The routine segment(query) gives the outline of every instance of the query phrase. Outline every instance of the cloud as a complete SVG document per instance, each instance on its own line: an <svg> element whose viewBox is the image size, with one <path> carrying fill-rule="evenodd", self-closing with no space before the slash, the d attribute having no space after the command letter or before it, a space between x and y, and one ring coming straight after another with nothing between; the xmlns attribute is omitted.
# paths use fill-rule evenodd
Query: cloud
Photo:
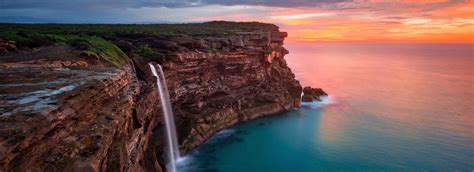
<svg viewBox="0 0 474 172"><path fill-rule="evenodd" d="M336 16L336 14L334 13L303 13L301 14L285 15L277 16L273 16L270 18L274 19L279 20L277 19L284 20L288 20L303 19L314 18L323 17L327 17Z"/></svg>
<svg viewBox="0 0 474 172"><path fill-rule="evenodd" d="M419 0L397 0L393 1L373 0L3 0L0 4L0 9L100 9L123 8L141 8L145 7L154 8L158 7L175 8L195 7L213 5L231 6L238 5L275 7L294 8L314 8L334 10L369 8L406 8L419 7L434 8L447 6L467 1L465 0L437 0L433 1Z"/></svg>
<svg viewBox="0 0 474 172"><path fill-rule="evenodd" d="M76 8L88 9L89 8L132 8L155 7L179 8L212 5L221 5L226 6L241 5L256 6L279 7L286 7L290 8L295 7L317 7L321 8L330 7L337 7L334 5L341 3L354 2L351 0L99 0L43 0L45 1L37 0L10 0L0 2L0 9L19 9L32 8L53 9Z"/></svg>
<svg viewBox="0 0 474 172"><path fill-rule="evenodd" d="M464 0L451 0L447 1L443 0L430 1L420 0L401 0L389 2L378 0L0 0L0 22L44 22L77 23L130 23L153 22L181 22L196 21L196 17L201 21L207 18L212 19L238 20L251 18L255 12L246 9L242 14L242 7L250 9L266 8L263 10L255 10L262 13L254 17L260 19L265 16L274 20L297 20L315 18L330 17L334 14L339 14L344 11L379 11L393 14L403 12L423 11L450 6L464 2ZM288 9L295 9L299 10L303 9L320 10L319 12L308 12L292 14L274 15L267 15L264 11L271 11L272 8L284 11L288 11ZM226 13L221 10L228 10ZM242 15L245 17L238 17Z"/></svg>
<svg viewBox="0 0 474 172"><path fill-rule="evenodd" d="M414 18L416 19L408 19L403 23L408 24L427 24L432 22L432 20L430 19L420 19Z"/></svg>
<svg viewBox="0 0 474 172"><path fill-rule="evenodd" d="M250 16L255 13L251 9L257 9L256 12L263 12L259 15L266 14L260 9L263 8L270 12L272 7L276 9L283 8L289 9L294 8L342 9L358 8L358 4L351 0L4 0L0 2L0 21L7 22L17 21L18 22L37 22L84 23L130 23L153 22L161 22L166 21L183 22L194 21L198 18L220 19L233 20L232 18L220 17L221 16L233 16L240 15ZM292 16L281 16L284 18L311 18L316 17L320 14L303 14ZM241 17L236 17L235 20L241 19ZM242 10L245 6L248 10ZM234 15L228 13L234 13Z"/></svg>
<svg viewBox="0 0 474 172"><path fill-rule="evenodd" d="M338 3L339 4L350 2L353 2L353 0L202 0L201 3L203 4L207 4L230 5L248 5L257 6L280 7L293 8L297 7L320 8L329 8L336 7Z"/></svg>
<svg viewBox="0 0 474 172"><path fill-rule="evenodd" d="M379 0L0 0L0 22L59 23L165 23L198 22L213 20L255 21L274 23L280 26L282 30L290 32L288 41L400 41L413 40L418 41L422 40L427 41L433 40L454 42L471 37L474 26L474 1L456 0L395 0L391 1ZM437 38L431 39L431 35Z"/></svg>

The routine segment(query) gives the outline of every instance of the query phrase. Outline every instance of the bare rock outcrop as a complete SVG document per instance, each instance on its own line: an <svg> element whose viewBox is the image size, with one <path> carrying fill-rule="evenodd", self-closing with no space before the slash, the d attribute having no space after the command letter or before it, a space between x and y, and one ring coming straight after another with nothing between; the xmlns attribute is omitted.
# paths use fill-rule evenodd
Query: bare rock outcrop
<svg viewBox="0 0 474 172"><path fill-rule="evenodd" d="M17 48L14 41L8 41L0 38L0 55L5 54L7 53L16 51Z"/></svg>
<svg viewBox="0 0 474 172"><path fill-rule="evenodd" d="M7 49L8 53L0 57L0 171L162 171L165 158L163 151L164 139L162 130L163 126L162 114L155 82L147 63L151 61L159 63L163 66L175 117L181 151L185 153L193 149L221 129L243 121L280 113L300 106L302 88L284 59L284 55L289 52L282 45L287 33L279 31L277 26L265 25L271 29L258 29L254 27L228 35L212 36L207 35L191 36L160 36L138 33L131 33L111 35L98 35L120 47L130 58L127 64L117 68L108 63L95 53L76 49L63 44L49 44L38 47L33 50L16 47L14 52Z"/></svg>
<svg viewBox="0 0 474 172"><path fill-rule="evenodd" d="M320 88L313 88L308 86L303 88L303 92L302 101L304 102L321 101L321 96L325 96L329 95Z"/></svg>

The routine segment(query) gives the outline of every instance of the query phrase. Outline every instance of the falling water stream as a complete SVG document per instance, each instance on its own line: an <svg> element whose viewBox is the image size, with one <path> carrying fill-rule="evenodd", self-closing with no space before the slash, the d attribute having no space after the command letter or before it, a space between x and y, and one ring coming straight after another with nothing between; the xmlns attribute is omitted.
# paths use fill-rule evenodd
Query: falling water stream
<svg viewBox="0 0 474 172"><path fill-rule="evenodd" d="M169 97L168 88L167 90L166 82L163 71L161 66L155 63L149 63L150 68L153 74L157 79L157 85L163 109L163 114L164 114L166 130L167 138L168 158L169 158L167 166L168 171L176 172L176 161L180 158L180 154L177 139L176 131L173 114Z"/></svg>

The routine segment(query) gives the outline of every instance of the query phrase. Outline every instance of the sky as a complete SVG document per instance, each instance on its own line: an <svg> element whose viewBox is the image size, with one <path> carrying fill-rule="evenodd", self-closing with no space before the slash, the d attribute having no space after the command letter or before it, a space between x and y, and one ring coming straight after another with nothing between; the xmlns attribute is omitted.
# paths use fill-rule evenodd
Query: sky
<svg viewBox="0 0 474 172"><path fill-rule="evenodd" d="M474 0L394 0L390 1L378 0L0 0L0 22L55 23L176 23L201 22L215 20L244 21L255 21L273 23L279 26L281 30L289 33L288 42L417 42L440 43L474 43Z"/></svg>

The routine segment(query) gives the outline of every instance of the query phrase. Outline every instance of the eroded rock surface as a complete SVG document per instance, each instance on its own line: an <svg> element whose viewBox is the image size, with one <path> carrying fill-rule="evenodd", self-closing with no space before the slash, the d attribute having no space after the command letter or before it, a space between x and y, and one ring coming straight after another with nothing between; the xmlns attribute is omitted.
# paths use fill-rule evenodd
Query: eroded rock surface
<svg viewBox="0 0 474 172"><path fill-rule="evenodd" d="M304 87L303 92L302 101L304 102L321 101L321 96L325 96L329 95L320 88L314 88L307 86L309 87Z"/></svg>
<svg viewBox="0 0 474 172"><path fill-rule="evenodd" d="M103 37L119 47L131 57L129 63L118 69L92 55L63 44L53 44L35 49L8 51L0 59L0 171L68 171L72 170L85 171L161 171L164 163L162 121L160 102L155 83L147 64L150 60L163 65L175 116L181 152L190 151L218 131L239 122L287 111L300 106L302 88L283 58L288 52L283 46L283 41L287 34L278 30L276 26L272 29L238 32L231 35L215 36L161 37L143 34L121 34ZM148 57L141 56L137 51L140 47L148 47L155 51Z"/></svg>

